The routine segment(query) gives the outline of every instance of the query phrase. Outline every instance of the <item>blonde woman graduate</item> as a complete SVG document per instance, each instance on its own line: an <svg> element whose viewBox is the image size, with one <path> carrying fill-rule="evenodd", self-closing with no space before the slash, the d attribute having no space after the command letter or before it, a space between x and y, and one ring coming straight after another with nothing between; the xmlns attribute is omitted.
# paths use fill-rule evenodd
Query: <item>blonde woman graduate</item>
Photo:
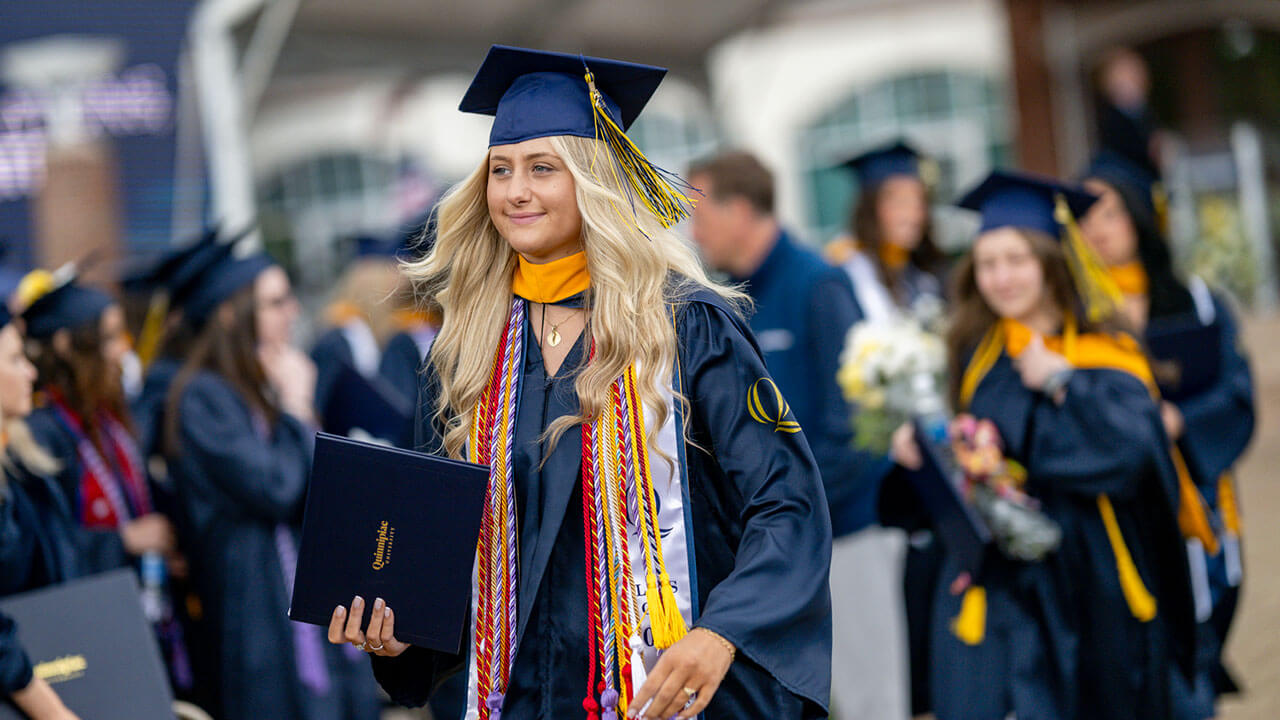
<svg viewBox="0 0 1280 720"><path fill-rule="evenodd" d="M956 300L948 342L953 408L996 424L1007 456L1027 470L1023 488L1062 529L1061 547L1035 563L1014 560L989 547L975 575L963 576L949 557L936 593L932 651L932 707L939 720L982 720L1012 716L1022 720L1170 718L1170 667L1189 675L1195 642L1187 557L1178 526L1179 476L1161 419L1151 370L1138 344L1115 318L1117 298L1104 270L1080 236L1074 221L1097 197L1035 176L996 172L958 203L981 213L983 224L970 252L958 268ZM893 457L906 468L919 468L921 459L908 425L894 437Z"/></svg>
<svg viewBox="0 0 1280 720"><path fill-rule="evenodd" d="M648 163L623 134L666 73L660 68L576 55L493 47L461 104L462 111L495 115L488 153L475 172L447 195L440 206L438 238L431 254L408 270L443 307L443 324L423 371L418 428L420 448L490 464L489 497L478 548L470 641L458 656L409 646L395 638L395 609L372 597L335 610L329 640L363 647L374 654L374 673L395 702L421 706L441 681L458 672L469 678L466 718L520 720L539 718L826 718L831 634L828 582L831 526L816 463L741 316L741 296L708 280L692 252L670 229L689 209L691 189ZM360 631L368 600L373 619Z"/></svg>

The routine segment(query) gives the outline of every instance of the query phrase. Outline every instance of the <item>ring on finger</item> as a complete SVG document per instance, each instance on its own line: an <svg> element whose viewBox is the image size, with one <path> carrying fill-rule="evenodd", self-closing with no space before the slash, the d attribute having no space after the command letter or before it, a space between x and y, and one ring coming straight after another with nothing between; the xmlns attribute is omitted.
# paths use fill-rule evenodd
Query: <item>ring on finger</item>
<svg viewBox="0 0 1280 720"><path fill-rule="evenodd" d="M384 645L379 645L375 647L370 645L367 649L374 652L381 651L384 649Z"/></svg>
<svg viewBox="0 0 1280 720"><path fill-rule="evenodd" d="M367 642L363 641L359 643L352 642L351 644L359 650L364 651L367 649Z"/></svg>
<svg viewBox="0 0 1280 720"><path fill-rule="evenodd" d="M688 700L681 709L686 709L692 706L697 701L697 691L688 687L684 687L683 691L687 694Z"/></svg>

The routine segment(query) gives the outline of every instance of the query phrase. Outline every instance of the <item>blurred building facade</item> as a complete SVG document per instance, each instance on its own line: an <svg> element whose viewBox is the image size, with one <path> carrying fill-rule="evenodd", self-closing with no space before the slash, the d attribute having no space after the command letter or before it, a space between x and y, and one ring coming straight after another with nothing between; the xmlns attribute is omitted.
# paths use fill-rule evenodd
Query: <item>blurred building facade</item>
<svg viewBox="0 0 1280 720"><path fill-rule="evenodd" d="M608 0L201 0L192 12L177 85L172 237L188 237L208 220L261 223L264 239L297 274L303 293L320 294L344 264L350 236L403 232L449 185L472 171L483 155L488 121L456 112L456 104L487 46L494 42L583 52L667 65L673 73L631 134L660 165L676 170L718 147L737 146L757 152L776 172L780 216L813 244L825 242L846 229L852 180L833 165L872 144L903 134L938 160L935 194L943 245L959 248L973 227L945 203L997 163L1071 176L1096 145L1097 63L1118 45L1134 49L1150 67L1150 108L1161 129L1159 147L1174 205L1173 224L1183 265L1265 306L1277 297L1274 247L1280 203L1280 2L1269 0L724 0L629 2Z"/></svg>

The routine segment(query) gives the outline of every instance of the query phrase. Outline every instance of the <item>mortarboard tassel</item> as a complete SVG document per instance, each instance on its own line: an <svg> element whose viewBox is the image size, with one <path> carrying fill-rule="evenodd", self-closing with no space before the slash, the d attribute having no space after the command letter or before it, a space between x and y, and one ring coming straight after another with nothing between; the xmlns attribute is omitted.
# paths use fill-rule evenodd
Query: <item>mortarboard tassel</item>
<svg viewBox="0 0 1280 720"><path fill-rule="evenodd" d="M638 199L666 227L671 227L687 217L696 201L688 192L697 192L677 175L656 166L650 162L613 119L606 107L602 96L596 87L593 73L587 70L585 77L589 90L595 125L596 138L608 145L617 164L616 168L611 165L610 172L615 173L619 167L625 179L624 185L633 193L632 200Z"/></svg>
<svg viewBox="0 0 1280 720"><path fill-rule="evenodd" d="M1167 237L1170 229L1169 214L1169 195L1162 183L1157 182L1152 187L1150 192L1152 202L1155 212L1155 219L1157 227L1162 236Z"/></svg>
<svg viewBox="0 0 1280 720"><path fill-rule="evenodd" d="M1122 295L1099 258L1085 241L1065 198L1059 193L1055 198L1054 218L1065 228L1064 248L1068 266L1084 305L1087 316L1094 323L1111 316L1120 306Z"/></svg>
<svg viewBox="0 0 1280 720"><path fill-rule="evenodd" d="M169 308L169 298L166 292L158 292L151 298L137 344L137 355L144 369L149 367L157 354Z"/></svg>

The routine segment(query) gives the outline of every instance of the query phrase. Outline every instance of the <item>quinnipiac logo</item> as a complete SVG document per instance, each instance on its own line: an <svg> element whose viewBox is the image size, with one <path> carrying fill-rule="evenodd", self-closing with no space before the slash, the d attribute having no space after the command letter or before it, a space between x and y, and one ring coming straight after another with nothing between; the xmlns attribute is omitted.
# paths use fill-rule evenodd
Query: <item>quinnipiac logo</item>
<svg viewBox="0 0 1280 720"><path fill-rule="evenodd" d="M390 526L388 521L384 520L379 523L376 539L376 545L372 564L372 568L377 572L390 564L395 528Z"/></svg>
<svg viewBox="0 0 1280 720"><path fill-rule="evenodd" d="M791 434L800 432L801 426L793 417L789 405L784 399L780 390L770 378L765 377L757 380L750 388L747 399L749 413L754 420L762 424L774 426L774 432L783 432Z"/></svg>

